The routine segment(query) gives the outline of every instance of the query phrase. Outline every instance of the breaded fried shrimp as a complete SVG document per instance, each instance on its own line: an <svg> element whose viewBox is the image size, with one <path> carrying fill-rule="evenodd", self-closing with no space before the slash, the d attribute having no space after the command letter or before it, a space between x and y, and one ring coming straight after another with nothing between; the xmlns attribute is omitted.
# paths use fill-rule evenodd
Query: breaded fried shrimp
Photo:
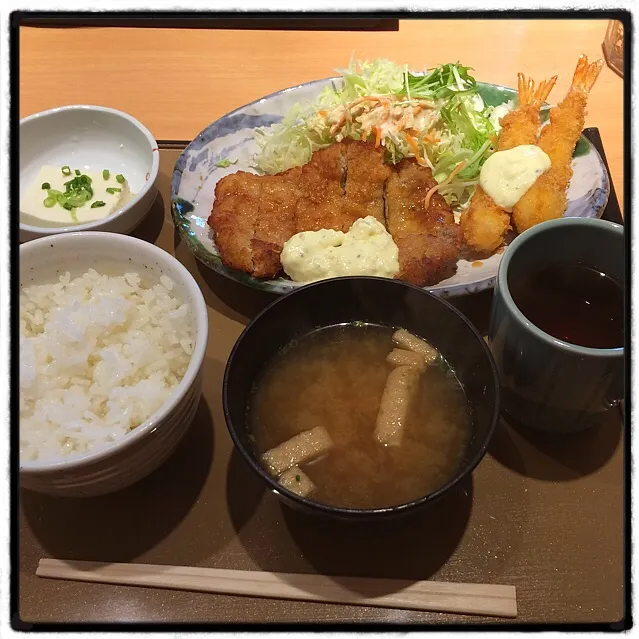
<svg viewBox="0 0 639 639"><path fill-rule="evenodd" d="M561 217L566 209L567 203L566 190L572 176L571 164L573 152L584 126L586 107L588 96L603 66L603 59L590 64L586 56L582 55L578 62L570 89L563 101L550 110L550 123L542 129L537 144L551 159L551 168L541 175L513 208L513 220L516 228L519 233L541 222Z"/></svg>
<svg viewBox="0 0 639 639"><path fill-rule="evenodd" d="M518 91L519 107L505 115L500 122L502 128L498 139L497 150L502 151L526 144L535 144L540 123L539 118L539 110L555 84L557 76L541 82L535 90L534 80L518 73ZM503 243L505 235L511 227L511 214L496 204L478 184L469 206L462 214L460 222L465 245L475 252L482 254L491 254Z"/></svg>

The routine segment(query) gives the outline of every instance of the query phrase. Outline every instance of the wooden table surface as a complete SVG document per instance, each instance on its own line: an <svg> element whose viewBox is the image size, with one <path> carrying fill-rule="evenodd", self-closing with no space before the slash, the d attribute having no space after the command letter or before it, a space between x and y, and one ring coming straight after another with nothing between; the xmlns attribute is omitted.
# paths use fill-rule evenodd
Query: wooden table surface
<svg viewBox="0 0 639 639"><path fill-rule="evenodd" d="M207 29L112 28L90 27L72 29L24 27L20 29L20 117L65 104L92 103L124 110L145 123L157 139L190 140L212 121L239 106L286 87L335 74L334 69L346 67L352 54L359 58L386 57L417 70L455 60L473 67L476 79L516 87L516 75L520 70L538 80L558 74L559 79L550 99L558 101L567 91L578 56L583 52L593 59L601 57L607 20L400 20L397 31L290 31ZM623 210L623 80L606 65L590 97L586 125L599 127L618 198Z"/></svg>

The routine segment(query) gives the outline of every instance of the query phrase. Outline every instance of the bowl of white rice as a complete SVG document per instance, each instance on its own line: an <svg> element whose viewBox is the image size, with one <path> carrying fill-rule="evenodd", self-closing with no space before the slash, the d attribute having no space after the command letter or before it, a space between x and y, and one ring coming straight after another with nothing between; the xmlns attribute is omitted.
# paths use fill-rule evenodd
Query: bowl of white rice
<svg viewBox="0 0 639 639"><path fill-rule="evenodd" d="M208 339L208 321L205 300L193 276L175 257L150 243L126 235L104 232L75 232L34 240L20 246L19 348L20 352L19 410L20 484L26 488L55 495L84 496L102 494L124 488L149 474L171 454L193 420L201 396L201 369Z"/></svg>

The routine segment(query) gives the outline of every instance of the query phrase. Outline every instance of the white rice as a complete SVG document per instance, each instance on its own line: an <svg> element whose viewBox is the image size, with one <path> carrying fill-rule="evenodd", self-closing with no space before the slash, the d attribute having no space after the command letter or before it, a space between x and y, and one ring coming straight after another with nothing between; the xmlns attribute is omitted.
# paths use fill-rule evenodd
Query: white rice
<svg viewBox="0 0 639 639"><path fill-rule="evenodd" d="M163 275L153 287L143 286L139 275L133 272L111 278L91 269L73 280L67 272L54 284L23 287L20 296L20 457L22 461L35 460L54 461L105 448L138 426L159 409L185 374L194 346L189 307L174 296L172 280Z"/></svg>

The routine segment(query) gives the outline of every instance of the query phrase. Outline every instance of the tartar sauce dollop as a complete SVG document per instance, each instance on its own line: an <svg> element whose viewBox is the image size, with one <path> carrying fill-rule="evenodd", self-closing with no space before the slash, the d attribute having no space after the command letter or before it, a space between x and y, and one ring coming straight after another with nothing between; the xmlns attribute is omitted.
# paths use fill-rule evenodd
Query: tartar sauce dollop
<svg viewBox="0 0 639 639"><path fill-rule="evenodd" d="M511 149L496 152L487 159L480 172L479 183L484 192L499 206L509 212L541 175L551 167L551 161L549 157L542 149L535 145L520 145Z"/></svg>
<svg viewBox="0 0 639 639"><path fill-rule="evenodd" d="M333 277L363 275L393 278L399 273L398 249L393 239L384 226L372 216L356 220L347 233L328 229L300 232L293 236L284 244L280 259L284 270L294 282L310 282Z"/></svg>

